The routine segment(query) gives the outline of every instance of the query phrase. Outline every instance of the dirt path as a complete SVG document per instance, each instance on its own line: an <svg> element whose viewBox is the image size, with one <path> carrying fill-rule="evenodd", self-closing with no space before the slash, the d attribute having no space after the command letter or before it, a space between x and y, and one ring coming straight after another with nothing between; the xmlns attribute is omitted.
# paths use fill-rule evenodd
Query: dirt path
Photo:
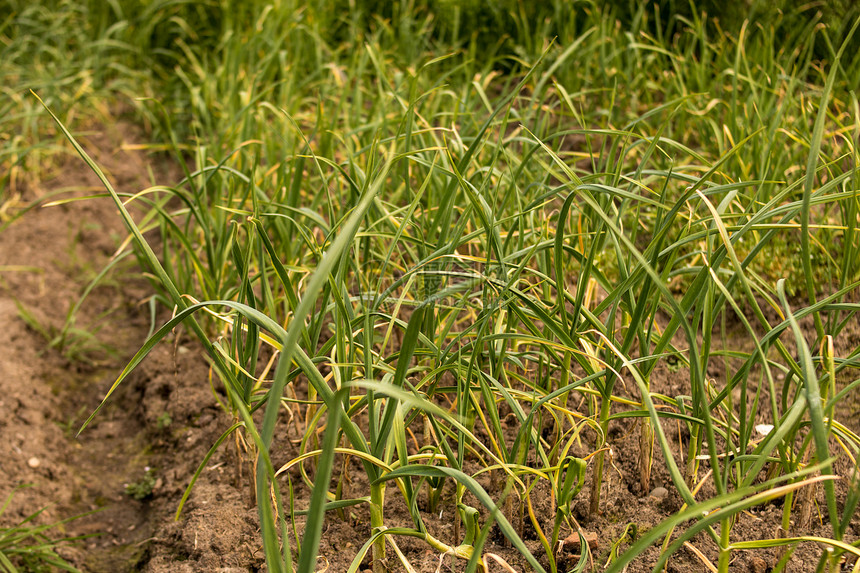
<svg viewBox="0 0 860 573"><path fill-rule="evenodd" d="M134 306L134 297L144 292L141 281L119 268L83 302L74 324L67 326L67 313L78 300L84 288L109 261L123 232L109 202L103 199L61 206L33 209L0 234L0 265L20 267L0 275L0 344L7 349L0 363L0 427L5 438L0 445L0 487L4 492L21 483L33 486L16 494L12 510L2 517L7 522L48 505L42 520L56 520L78 512L102 509L95 515L68 525L66 534L105 533L68 553L84 566L111 565L134 559L130 552L115 549L133 547L149 534L145 506L125 495L123 484L135 479L148 462L140 440L142 425L132 416L103 417L92 430L75 441L74 434L115 372L120 359L132 351L134 333L145 327L143 312ZM110 142L123 135L119 132L89 140L120 186L142 185L141 158L130 154L112 154ZM27 198L34 199L59 190L68 190L62 196L79 196L98 192L98 181L70 157L58 178L43 183ZM82 333L93 327L100 330L97 340ZM49 347L50 340L66 339Z"/></svg>
<svg viewBox="0 0 860 573"><path fill-rule="evenodd" d="M211 484L223 478L225 462L214 459L189 504L183 528L173 524L172 513L199 460L226 424L208 385L206 367L180 344L159 348L78 439L73 436L149 332L151 320L144 298L152 291L130 256L119 263L84 300L62 344L48 344L62 335L69 310L79 299L85 287L107 264L126 233L109 199L93 200L30 210L0 233L0 345L0 481L0 495L5 496L18 485L33 485L17 492L1 523L7 526L46 506L38 521L44 524L95 509L97 513L70 523L53 535L95 535L58 552L84 571L179 571L238 566L244 571L258 563L253 544L255 514L230 483L214 492ZM150 186L148 158L141 152L126 149L136 140L136 130L120 123L102 134L82 138L82 142L120 191L136 191ZM59 176L29 191L28 201L62 189L62 197L90 195L104 190L78 157L69 157ZM159 181L176 179L175 173L155 172ZM128 484L136 486L141 501L125 492Z"/></svg>

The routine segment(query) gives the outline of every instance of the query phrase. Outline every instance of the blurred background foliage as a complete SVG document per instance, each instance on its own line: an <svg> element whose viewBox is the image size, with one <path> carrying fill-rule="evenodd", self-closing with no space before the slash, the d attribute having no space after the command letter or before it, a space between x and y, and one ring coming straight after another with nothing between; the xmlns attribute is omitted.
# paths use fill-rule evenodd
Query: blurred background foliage
<svg viewBox="0 0 860 573"><path fill-rule="evenodd" d="M737 37L747 20L747 36L773 30L775 37L787 39L800 36L807 27L825 25L829 35L815 35L815 58L829 60L860 11L860 3L849 0L746 0L734 2L715 0L654 0L644 3L637 0L549 0L535 3L522 0L317 0L309 2L258 0L86 0L47 0L35 3L27 0L0 0L0 40L3 46L4 91L38 89L50 106L51 91L73 88L81 62L88 62L93 74L84 80L93 88L142 76L170 84L177 79L176 71L214 64L239 30L252 34L279 28L283 34L266 37L282 42L273 49L284 52L284 64L314 73L320 51L342 49L343 44L360 43L370 37L379 37L383 48L396 46L406 65L430 50L461 49L507 70L527 68L544 51L546 39L553 38L562 45L584 33L597 17L613 23L620 33L646 34L680 47L697 19L705 23L708 35ZM846 52L847 60L858 57L859 37ZM29 68L33 77L8 77Z"/></svg>

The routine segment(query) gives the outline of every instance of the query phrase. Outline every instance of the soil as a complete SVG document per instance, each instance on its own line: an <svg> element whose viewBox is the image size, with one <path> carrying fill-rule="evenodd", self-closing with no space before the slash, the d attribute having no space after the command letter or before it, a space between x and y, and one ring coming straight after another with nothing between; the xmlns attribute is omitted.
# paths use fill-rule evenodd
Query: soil
<svg viewBox="0 0 860 573"><path fill-rule="evenodd" d="M233 421L218 405L225 400L197 346L181 329L159 345L79 436L75 433L104 396L126 363L146 338L154 322L147 303L153 288L128 256L85 298L71 324L67 315L88 284L110 260L126 235L112 201L102 198L30 210L0 233L0 366L0 494L4 497L20 485L9 507L0 517L0 526L8 526L45 507L34 522L49 523L92 511L49 532L54 536L89 536L57 550L80 570L95 572L144 571L150 573L208 571L232 572L265 570L249 478L250 466L240 443L231 437L218 449L202 472L178 521L174 518L180 498L206 452ZM607 460L600 515L589 515L588 498L593 464L589 464L586 486L574 502L573 513L592 547L595 569L599 571L631 522L642 533L681 509L681 501L670 480L657 447L650 492L640 490L637 462L639 438L635 419L614 421L610 428L611 455ZM181 177L167 160L140 152L141 134L131 125L120 123L98 129L80 140L119 190L132 192ZM368 508L360 504L328 518L322 539L318 571L344 572L370 533ZM97 180L80 160L71 156L54 176L29 190L27 199L37 199L62 189L66 196L85 196L101 191ZM736 541L786 535L780 528L782 499L741 514L731 536ZM395 542L417 572L462 571L465 562L443 555L415 538L398 537ZM420 508L431 534L455 546L452 493L448 488L431 514L424 499ZM494 529L485 547L490 571L529 571L524 559ZM701 535L671 558L667 571L707 571L697 552L716 563L715 544ZM764 572L775 565L781 551L774 549L735 553L731 571ZM671 396L688 393L689 377L662 364L651 378L652 390ZM543 531L552 531L553 502L544 481L531 490L530 501ZM280 463L293 457L300 428L298 422L281 426L275 457ZM812 571L822 548L812 543L800 544L786 571ZM389 526L411 524L395 486L387 490L385 513ZM846 356L860 345L860 327L855 319L836 342L837 356ZM683 466L686 433L675 423L665 420L662 427L674 445L676 462ZM840 405L842 421L859 433L857 392ZM536 556L545 553L526 512L521 524L525 541ZM307 505L308 490L296 468L290 472L299 511ZM575 566L579 550L571 539L560 549L561 570ZM629 572L650 571L658 551L652 547L630 565ZM483 474L476 479L495 499L501 493L500 477ZM351 496L367 495L367 483L355 477L347 484ZM803 534L828 536L828 530L816 517ZM595 437L584 432L582 446L571 454L586 456ZM847 541L860 538L860 518L854 516ZM337 461L334 479L358 463ZM843 456L836 466L840 474L849 474L851 465ZM393 572L403 570L392 551L387 562ZM711 376L720 381L723 367L716 363ZM826 512L820 487L816 507ZM698 495L705 498L714 491L707 484ZM844 481L836 484L842 501L846 488ZM616 545L619 553L629 546L629 539ZM744 336L739 326L732 331L740 342ZM479 502L467 495L466 502L478 508ZM160 310L155 324L168 316ZM562 539L574 533L563 528Z"/></svg>

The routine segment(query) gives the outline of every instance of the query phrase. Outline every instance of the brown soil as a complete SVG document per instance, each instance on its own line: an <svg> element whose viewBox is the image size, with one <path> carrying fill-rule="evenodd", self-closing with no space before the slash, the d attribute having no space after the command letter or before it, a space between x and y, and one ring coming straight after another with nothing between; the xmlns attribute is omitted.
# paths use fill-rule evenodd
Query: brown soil
<svg viewBox="0 0 860 573"><path fill-rule="evenodd" d="M147 335L151 321L146 300L152 288L128 257L85 299L63 348L47 343L62 330L68 312L87 284L109 260L126 234L110 200L100 199L32 210L0 232L0 306L0 435L0 495L6 496L16 485L33 484L17 492L11 506L0 518L0 526L12 524L46 506L36 521L46 523L97 510L54 531L54 535L93 535L58 551L84 572L264 571L256 513L251 500L247 463L232 437L214 454L195 487L179 521L173 519L179 500L205 452L232 423L217 403L225 397L210 384L208 367L191 339L179 331L154 351L79 438L74 435ZM612 457L606 468L601 515L588 515L590 471L572 512L593 544L595 569L601 570L611 548L631 522L643 533L682 507L657 450L651 485L668 489L664 498L640 490L637 465L639 446L635 420L621 420L610 426ZM134 128L120 124L81 141L121 191L136 191L150 185L149 168L159 182L176 180L176 172L127 145L140 138ZM369 534L368 508L358 505L328 519L320 550L320 571L344 572ZM780 536L781 500L743 513L733 529L733 541ZM80 196L99 191L98 182L78 158L70 158L55 178L30 191L32 199L61 188ZM395 542L418 572L461 571L465 565L413 538L398 537ZM452 491L447 490L433 515L420 506L431 534L454 546ZM732 571L764 572L777 563L778 549L736 554ZM684 371L673 372L664 365L652 377L652 389L670 396L688 393ZM529 571L525 562L495 530L484 548L520 571ZM551 530L552 505L546 486L540 483L531 493L532 506L545 533ZM385 512L389 527L411 523L395 486L388 489ZM796 550L787 571L812 571L821 548L807 543ZM681 549L670 561L667 571L706 571L693 549ZM294 455L298 426L284 424L275 461L282 462ZM860 327L855 320L836 343L839 357L860 346ZM544 552L526 513L522 523L523 537L536 556ZM842 419L858 432L856 396L841 405ZM630 572L650 570L658 552L653 547L631 564ZM699 535L691 544L714 563L718 554L709 538ZM308 492L298 472L291 473L299 510L306 506ZM477 479L495 499L500 494L499 476L482 475ZM689 438L674 422L665 421L663 427L673 444ZM356 477L348 485L351 496L367 495L367 483ZM573 567L575 548L566 543L560 563ZM806 534L828 536L828 529L815 519ZM137 484L145 495L139 501L126 493L127 484ZM860 537L860 517L854 517L848 540ZM837 467L844 476L850 468L844 457ZM403 570L391 553L390 570ZM490 571L506 570L490 558ZM675 459L682 466L684 454L676 448ZM825 511L822 494L817 491L818 507ZM590 443L574 455L588 455ZM342 463L335 465L335 480L342 471ZM721 380L719 364L711 375ZM95 340L81 333L96 330ZM707 485L698 496L711 495ZM846 484L839 482L841 500ZM619 553L630 544L619 543Z"/></svg>

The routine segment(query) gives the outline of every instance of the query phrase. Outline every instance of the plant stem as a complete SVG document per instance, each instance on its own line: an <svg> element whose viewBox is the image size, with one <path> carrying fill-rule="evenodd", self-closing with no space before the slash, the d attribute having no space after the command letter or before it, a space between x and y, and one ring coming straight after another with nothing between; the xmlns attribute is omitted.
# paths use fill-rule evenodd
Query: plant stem
<svg viewBox="0 0 860 573"><path fill-rule="evenodd" d="M611 409L611 402L608 397L604 397L601 403L601 407L599 416L601 429L604 441L595 461L589 511L592 515L598 513L599 509L604 461L605 452L603 448L607 441L608 431L609 417Z"/></svg>
<svg viewBox="0 0 860 573"><path fill-rule="evenodd" d="M647 495L651 489L651 469L653 457L654 435L650 417L645 417L640 419L640 444L639 461L640 483L642 494Z"/></svg>
<svg viewBox="0 0 860 573"><path fill-rule="evenodd" d="M370 507L371 533L375 533L383 528L383 510L384 504L385 482L370 485L371 502ZM372 553L373 573L384 573L386 569L384 565L385 553L385 537L381 536L373 543Z"/></svg>
<svg viewBox="0 0 860 573"><path fill-rule="evenodd" d="M718 565L718 573L728 573L731 551L727 549L730 543L731 518L722 520L721 525L720 549Z"/></svg>
<svg viewBox="0 0 860 573"><path fill-rule="evenodd" d="M691 431L690 442L688 450L685 477L685 482L689 488L693 488L697 477L698 467L698 461L697 457L700 450L701 434L699 426L692 426Z"/></svg>

